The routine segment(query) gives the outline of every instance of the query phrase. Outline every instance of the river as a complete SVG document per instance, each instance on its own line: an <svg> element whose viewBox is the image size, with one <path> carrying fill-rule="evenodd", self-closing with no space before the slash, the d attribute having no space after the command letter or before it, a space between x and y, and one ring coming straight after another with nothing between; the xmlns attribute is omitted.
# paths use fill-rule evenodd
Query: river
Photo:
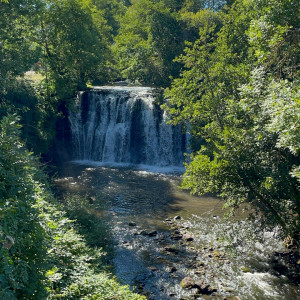
<svg viewBox="0 0 300 300"><path fill-rule="evenodd" d="M109 262L114 273L122 284L126 284L139 293L146 295L148 299L162 300L167 299L282 299L291 300L300 299L296 285L274 268L274 253L285 253L278 231L256 231L256 225L244 220L243 213L230 221L223 220L224 211L222 207L224 202L213 196L200 197L192 196L178 189L180 182L180 174L168 173L168 169L152 169L144 170L116 165L77 163L65 163L55 183L61 199L75 195L88 199L85 209L96 218L101 219L105 224L105 232L95 233L99 239L103 238L102 243L110 246ZM195 281L191 288L182 288L181 283L186 276ZM206 285L200 294L198 285Z"/></svg>

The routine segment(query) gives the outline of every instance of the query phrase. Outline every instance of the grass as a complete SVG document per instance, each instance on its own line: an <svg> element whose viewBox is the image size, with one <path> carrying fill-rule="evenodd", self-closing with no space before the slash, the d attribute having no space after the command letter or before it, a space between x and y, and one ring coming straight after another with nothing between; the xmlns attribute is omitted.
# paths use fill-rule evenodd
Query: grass
<svg viewBox="0 0 300 300"><path fill-rule="evenodd" d="M45 77L45 76L40 73L33 71L27 71L24 76L24 78L32 81L37 83L38 82L42 81Z"/></svg>

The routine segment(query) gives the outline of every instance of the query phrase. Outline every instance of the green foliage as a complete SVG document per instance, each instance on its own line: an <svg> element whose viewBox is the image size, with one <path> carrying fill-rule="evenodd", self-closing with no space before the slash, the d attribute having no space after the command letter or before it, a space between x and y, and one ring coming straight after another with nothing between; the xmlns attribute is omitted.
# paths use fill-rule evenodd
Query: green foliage
<svg viewBox="0 0 300 300"><path fill-rule="evenodd" d="M0 94L7 83L9 83L10 79L18 75L21 75L28 70L29 70L32 64L37 61L40 54L40 49L32 45L31 39L34 34L37 23L37 13L40 8L40 1L34 0L26 1L26 5L22 0L11 0L0 4L0 10L1 14L0 23L0 38L1 42L0 49Z"/></svg>
<svg viewBox="0 0 300 300"><path fill-rule="evenodd" d="M125 3L121 3L124 1L116 0L92 0L93 4L97 7L98 10L103 11L103 16L107 23L110 27L111 28L111 32L113 36L117 35L120 24L119 24L126 10Z"/></svg>
<svg viewBox="0 0 300 300"><path fill-rule="evenodd" d="M23 75L25 71L29 70L32 64L36 62L41 52L39 48L32 44L32 38L34 35L34 29L37 25L37 14L41 8L40 1L31 0L27 1L25 5L24 1L16 0L12 0L10 1L2 1L0 8L1 13L0 28L0 37L1 41L0 52L0 94L13 77L14 78L19 75Z"/></svg>
<svg viewBox="0 0 300 300"><path fill-rule="evenodd" d="M133 0L128 8L120 24L120 28L119 33L116 38L116 43L113 48L116 58L116 63L120 73L120 77L127 79L133 82L137 81L143 84L166 87L170 85L170 78L178 77L180 70L182 66L179 60L174 60L178 55L182 54L186 41L194 42L199 36L199 28L206 22L205 17L213 19L215 15L214 11L220 11L224 6L226 1L203 1L177 0L175 1L163 0L156 1L152 0ZM206 13L204 19L202 13L204 10Z"/></svg>
<svg viewBox="0 0 300 300"><path fill-rule="evenodd" d="M62 201L62 206L63 210L67 212L68 217L75 220L79 224L78 231L83 235L84 235L88 245L94 247L100 247L106 251L111 249L107 249L111 243L107 242L110 236L107 225L105 215L102 214L102 212L105 208L105 200L101 198L95 197L90 197L79 195L71 195L67 194Z"/></svg>
<svg viewBox="0 0 300 300"><path fill-rule="evenodd" d="M206 9L215 10L213 11L219 10L224 7L225 3L226 5L228 1L224 0L184 0L184 1L182 9L188 11L195 13L201 10Z"/></svg>
<svg viewBox="0 0 300 300"><path fill-rule="evenodd" d="M47 279L47 288L50 299L125 299L123 300L131 299L136 300L144 298L130 292L128 288L120 286L113 277L108 274L101 272L100 259L103 254L99 250L87 247L84 238L74 231L74 225L70 220L65 217L65 214L59 211L54 207L48 205L44 211L48 227L51 231L52 240L49 246L47 257L49 261L49 267L46 273Z"/></svg>
<svg viewBox="0 0 300 300"><path fill-rule="evenodd" d="M92 0L45 0L41 1L33 0L24 1L16 0L1 2L0 38L1 42L0 49L0 117L9 112L16 112L22 117L23 135L28 147L38 153L46 153L55 137L55 127L59 112L60 103L66 99L72 99L78 90L86 88L87 84L96 84L107 82L110 78L110 56L109 43L112 39L112 32L117 29L112 27L114 20L113 14L121 14L123 6L117 1L102 1L99 9L94 5ZM24 73L32 68L43 74L42 81L34 86L23 80Z"/></svg>
<svg viewBox="0 0 300 300"><path fill-rule="evenodd" d="M245 201L250 202L253 206L263 212L268 222L272 224L280 224L287 233L297 238L300 226L299 186L296 179L292 175L294 168L299 166L299 154L295 154L299 146L299 134L300 124L297 115L299 108L299 84L293 84L283 81L279 83L262 78L261 71L257 71L253 76L249 85L243 86L241 92L242 100L229 107L230 111L235 113L227 116L225 129L219 132L212 159L207 153L207 149L203 147L195 156L192 163L187 167L183 185L197 193L215 192L220 194L227 202L226 206L236 208L240 203ZM278 107L286 106L278 115Z"/></svg>
<svg viewBox="0 0 300 300"><path fill-rule="evenodd" d="M122 77L133 81L138 81L143 84L165 86L169 84L169 76L177 76L179 71L179 65L171 62L175 57L180 54L184 46L181 25L177 20L175 14L167 7L163 3L149 0L132 1L132 5L128 8L122 20L119 34L116 38L116 43L114 47L114 51L116 58Z"/></svg>
<svg viewBox="0 0 300 300"><path fill-rule="evenodd" d="M251 7L242 5L237 6L227 15L213 13L209 10L203 11L199 15L201 21L200 32L199 31L200 38L193 44L189 44L189 47L184 50L186 54L179 57L179 60L184 64L186 69L182 72L180 77L175 79L172 83L171 89L166 89L166 95L167 101L165 107L170 112L175 123L188 121L191 125L191 130L194 136L200 135L208 139L212 137L219 129L224 127L223 117L226 113L227 102L240 98L237 89L240 84L246 82L249 75L250 66L249 65L250 61L246 61L249 46L247 39L246 31L250 25L251 15Z"/></svg>
<svg viewBox="0 0 300 300"><path fill-rule="evenodd" d="M260 2L257 9L262 11L263 13L251 21L251 25L248 34L250 43L257 58L258 64L263 64L268 71L273 73L278 78L297 78L299 74L299 70L298 67L300 62L299 53L299 43L300 39L299 28L300 19L299 14L299 9L297 6L297 1L279 0L281 1L271 1L267 4L265 0Z"/></svg>
<svg viewBox="0 0 300 300"><path fill-rule="evenodd" d="M1 253L0 276L0 294L2 299L36 299L35 295L45 295L45 288L42 283L45 278L43 271L45 268L46 243L47 235L44 228L40 222L38 204L42 198L42 187L36 183L36 178L34 177L35 169L32 158L29 153L25 151L22 144L18 138L19 134L15 118L9 116L2 119L0 127L0 209L0 249Z"/></svg>
<svg viewBox="0 0 300 300"><path fill-rule="evenodd" d="M299 162L299 82L297 78L299 62L299 15L293 12L298 9L295 1L251 1L241 0L236 2L229 11L221 14L223 27L207 25L201 28L199 39L185 50L186 54L179 58L184 64L185 68L180 77L174 80L171 88L166 91L167 101L165 105L172 117L174 123L190 123L193 136L204 139L192 155L192 159L184 176L183 187L200 194L211 192L217 193L225 199L227 207L236 208L243 202L249 202L262 213L268 223L281 225L286 235L290 235L299 241L300 223ZM186 14L184 19L190 22L198 21L196 16Z"/></svg>
<svg viewBox="0 0 300 300"><path fill-rule="evenodd" d="M50 142L55 138L55 121L57 117L55 107L56 103L54 102L47 101L43 95L41 95L41 87L32 83L31 81L23 79L11 79L9 83L6 84L5 89L1 95L0 93L0 119L8 113L17 113L21 118L20 122L22 126L22 138L26 143L27 148L33 151L37 154L46 153Z"/></svg>
<svg viewBox="0 0 300 300"><path fill-rule="evenodd" d="M44 66L47 79L54 84L55 90L62 98L74 95L75 92L86 87L88 81L102 82L107 80L107 74L104 74L109 53L108 45L109 29L103 16L102 11L97 10L90 0L59 0L55 1L46 1L46 6L40 17L40 30L37 36L36 42L44 48L44 59L41 61Z"/></svg>
<svg viewBox="0 0 300 300"><path fill-rule="evenodd" d="M8 80L18 75L22 75L32 67L39 60L42 66L40 70L45 73L46 95L49 100L51 94L58 94L61 98L71 96L78 90L86 87L87 82L106 82L109 78L107 74L109 57L109 40L111 40L111 31L116 29L112 13L121 14L121 4L111 1L101 2L101 7L97 9L92 0L46 0L40 1L32 0L24 2L17 0L12 0L7 3L1 3L1 17L0 35L2 43L0 49L0 88L5 87ZM111 29L110 25L115 27Z"/></svg>
<svg viewBox="0 0 300 300"><path fill-rule="evenodd" d="M19 127L14 116L10 115L3 118L0 125L0 258L0 299L122 299L143 299L143 297L134 294L126 287L122 287L108 274L99 272L99 264L102 253L98 250L87 247L84 239L73 229L73 222L68 219L62 211L58 210L54 200L47 187L44 176L39 169L36 160L24 147L19 138Z"/></svg>

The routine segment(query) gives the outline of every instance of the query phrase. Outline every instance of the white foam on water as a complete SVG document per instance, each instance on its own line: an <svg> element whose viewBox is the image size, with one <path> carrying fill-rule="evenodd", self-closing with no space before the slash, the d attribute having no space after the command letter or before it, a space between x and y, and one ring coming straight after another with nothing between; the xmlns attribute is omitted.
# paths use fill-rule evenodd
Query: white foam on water
<svg viewBox="0 0 300 300"><path fill-rule="evenodd" d="M95 87L90 91L82 93L77 102L77 106L70 110L69 115L70 126L72 131L73 153L74 159L81 160L101 162L110 165L117 163L121 166L126 164L142 166L151 172L174 172L174 166L182 168L183 163L188 141L188 135L182 133L181 127L175 126L168 124L168 118L167 113L161 110L152 93L152 89L143 87L105 87ZM175 172L182 172L178 168ZM158 171L156 167L160 168Z"/></svg>
<svg viewBox="0 0 300 300"><path fill-rule="evenodd" d="M249 284L253 284L263 291L264 295L267 296L277 297L280 295L274 290L274 286L270 283L277 277L271 275L270 273L265 272L263 273L256 272L252 273L247 273L243 274L242 278L245 283Z"/></svg>
<svg viewBox="0 0 300 300"><path fill-rule="evenodd" d="M89 160L72 160L71 163L93 167L97 167L118 168L126 168L135 170L138 173L142 175L145 174L177 174L179 175L184 173L185 172L185 168L184 167L172 166L162 167L149 165L139 164L138 165L127 163L106 162L102 162Z"/></svg>

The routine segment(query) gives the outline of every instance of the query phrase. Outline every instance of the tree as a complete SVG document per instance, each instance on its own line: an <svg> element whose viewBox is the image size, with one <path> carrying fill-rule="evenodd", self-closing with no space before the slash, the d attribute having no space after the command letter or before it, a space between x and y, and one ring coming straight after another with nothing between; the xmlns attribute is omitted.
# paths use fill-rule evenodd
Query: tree
<svg viewBox="0 0 300 300"><path fill-rule="evenodd" d="M24 74L24 72L28 71L33 64L38 61L40 53L40 49L36 47L32 44L32 37L35 33L35 28L37 25L37 15L39 14L41 7L40 1L33 0L29 0L25 2L20 0L12 0L0 3L0 14L1 12L0 26L0 93L5 92L5 85L13 78Z"/></svg>
<svg viewBox="0 0 300 300"><path fill-rule="evenodd" d="M219 10L225 6L225 3L226 5L228 1L224 0L185 0L183 5L183 9L187 11L189 11L195 13L203 9L209 9L215 11Z"/></svg>
<svg viewBox="0 0 300 300"><path fill-rule="evenodd" d="M24 73L32 68L40 58L42 53L40 47L34 43L38 30L38 18L44 9L44 5L42 1L29 0L28 1L11 0L0 4L1 17L0 24L0 117L5 116L8 112L15 113L17 112L22 118L21 122L23 126L22 130L23 132L22 136L27 142L27 146L39 153L46 151L49 142L54 135L53 126L49 120L53 120L53 107L45 99L41 94L39 87L35 86L29 81L23 79Z"/></svg>
<svg viewBox="0 0 300 300"><path fill-rule="evenodd" d="M200 33L200 39L180 58L186 67L180 78L173 80L172 88L166 91L167 102L165 106L173 118L173 123L188 122L191 126L192 135L202 139L195 146L191 161L184 176L183 187L190 189L194 193L201 193L213 192L225 198L227 207L236 208L243 202L248 202L264 216L266 221L274 225L279 224L286 235L290 235L299 242L300 222L299 173L299 101L299 82L297 78L297 68L299 64L299 16L291 11L297 11L297 1L261 1L257 7L256 1L237 1L224 17L222 30L214 31L210 25Z"/></svg>
<svg viewBox="0 0 300 300"><path fill-rule="evenodd" d="M23 138L27 140L27 145L37 153L46 152L49 145L55 136L55 124L61 99L73 97L79 89L85 88L88 82L99 83L109 80L108 69L108 62L110 29L103 16L104 12L99 10L88 0L69 0L39 1L31 0L27 1L11 0L0 4L1 17L0 24L0 113L1 117L8 112L18 112L22 118L23 130ZM44 74L44 78L38 86L22 79L25 72L30 70L39 60L41 64L40 72Z"/></svg>
<svg viewBox="0 0 300 300"><path fill-rule="evenodd" d="M235 7L227 15L214 13L209 10L202 11L198 18L200 27L199 33L200 37L194 44L188 44L184 54L177 59L184 64L185 68L179 78L174 79L170 89L167 89L165 93L167 101L164 107L168 110L172 117L173 123L185 123L187 120L191 126L191 132L195 140L200 137L208 140L224 126L223 118L226 114L227 108L227 103L231 101L237 101L239 97L238 89L239 85L246 82L251 70L251 60L247 60L249 48L249 43L247 38L246 31L250 25L252 11L250 6L246 6L242 3ZM213 142L209 145L213 148Z"/></svg>
<svg viewBox="0 0 300 300"><path fill-rule="evenodd" d="M20 124L22 124L22 138L26 143L27 148L34 152L35 154L39 155L42 153L46 153L51 142L55 136L55 121L57 117L53 105L54 103L47 101L46 97L42 95L43 91L29 80L19 78L15 79L11 78L9 82L6 83L5 90L0 96L0 119L10 113L12 114L17 113L20 117Z"/></svg>
<svg viewBox="0 0 300 300"><path fill-rule="evenodd" d="M179 0L174 1L164 0L155 1L153 0L143 0L141 1L132 1L125 14L122 20L119 33L116 39L116 43L114 47L116 59L121 77L134 81L138 81L144 84L166 87L170 85L170 78L174 78L178 77L182 65L180 60L174 60L177 56L181 55L185 46L185 41L194 42L199 36L199 29L205 21L204 18L209 15L213 18L218 15L213 12L218 11L224 7L226 1L201 1Z"/></svg>
<svg viewBox="0 0 300 300"><path fill-rule="evenodd" d="M42 47L44 51L44 60L42 61L49 73L49 77L54 83L56 92L62 97L73 95L75 91L86 88L87 82L103 82L107 80L107 75L105 73L109 52L108 38L109 34L109 30L103 17L102 12L96 9L89 0L57 0L55 1L48 1L44 12L40 17L40 30L37 41Z"/></svg>
<svg viewBox="0 0 300 300"><path fill-rule="evenodd" d="M178 63L172 63L173 59L180 54L184 46L181 24L176 19L177 15L172 12L169 7L165 6L162 2L158 2L149 0L143 0L141 1L132 1L132 5L128 8L122 20L119 34L116 38L116 43L114 47L114 52L116 56L116 61L119 65L120 72L122 77L133 81L137 80L143 84L147 84L159 86L165 86L169 84L169 76L177 76L179 71Z"/></svg>
<svg viewBox="0 0 300 300"><path fill-rule="evenodd" d="M107 23L107 24L111 29L112 38L117 35L120 25L120 21L125 13L126 9L125 3L122 2L124 1L116 0L93 0L93 4L97 7L98 10L103 12L103 16Z"/></svg>
<svg viewBox="0 0 300 300"><path fill-rule="evenodd" d="M252 207L262 212L266 222L273 225L279 224L286 233L299 240L300 218L299 178L297 184L297 175L293 173L300 163L299 154L299 133L300 125L298 116L299 108L299 84L285 81L278 82L265 78L262 69L254 70L250 83L241 87L241 101L232 104L227 108L231 112L226 117L224 129L219 131L217 136L218 140L214 137L214 151L212 156L205 146L193 156L193 162L188 166L184 179L183 186L197 193L216 192L225 199L227 207L236 208L243 202L251 203Z"/></svg>

